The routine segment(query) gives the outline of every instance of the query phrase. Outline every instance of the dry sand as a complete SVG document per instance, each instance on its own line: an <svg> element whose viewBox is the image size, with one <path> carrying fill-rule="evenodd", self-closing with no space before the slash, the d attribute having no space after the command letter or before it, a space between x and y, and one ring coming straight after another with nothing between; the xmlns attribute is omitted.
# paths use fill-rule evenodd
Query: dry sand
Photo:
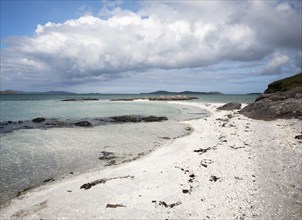
<svg viewBox="0 0 302 220"><path fill-rule="evenodd" d="M235 111L216 111L219 104L185 103L206 109L211 113L210 117L184 122L193 128L192 135L173 140L143 158L118 166L109 167L97 172L84 174L50 184L36 189L12 201L11 205L2 209L0 215L0 219L17 218L44 219L213 219L302 219L302 141L293 138L301 133L302 127L301 121L295 120L278 120L269 122L252 120L240 115ZM93 183L89 189L80 188L84 183Z"/></svg>

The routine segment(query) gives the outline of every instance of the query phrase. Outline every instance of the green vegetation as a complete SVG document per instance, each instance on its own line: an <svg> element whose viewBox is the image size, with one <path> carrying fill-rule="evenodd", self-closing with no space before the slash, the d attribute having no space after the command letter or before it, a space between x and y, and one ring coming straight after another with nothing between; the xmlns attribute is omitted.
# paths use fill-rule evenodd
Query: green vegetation
<svg viewBox="0 0 302 220"><path fill-rule="evenodd" d="M300 74L294 75L294 76L279 80L272 83L268 85L268 89L263 93L272 93L280 91L288 91L293 89L297 87L302 87L302 73L298 73Z"/></svg>

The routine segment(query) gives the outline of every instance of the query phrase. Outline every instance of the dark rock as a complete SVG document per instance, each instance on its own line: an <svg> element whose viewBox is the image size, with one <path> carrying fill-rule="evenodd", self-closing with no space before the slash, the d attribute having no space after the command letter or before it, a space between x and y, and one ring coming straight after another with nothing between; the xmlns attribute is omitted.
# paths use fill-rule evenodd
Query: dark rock
<svg viewBox="0 0 302 220"><path fill-rule="evenodd" d="M92 125L90 122L86 121L82 121L75 123L76 126L87 127L93 126Z"/></svg>
<svg viewBox="0 0 302 220"><path fill-rule="evenodd" d="M142 120L142 118L138 116L125 115L123 116L119 116L111 117L111 119L112 119L116 122L141 122Z"/></svg>
<svg viewBox="0 0 302 220"><path fill-rule="evenodd" d="M151 116L147 116L149 117L144 117L141 119L145 122L159 122L164 121L169 119L166 117L161 117Z"/></svg>
<svg viewBox="0 0 302 220"><path fill-rule="evenodd" d="M217 108L219 110L232 110L241 109L241 103L228 103L222 106Z"/></svg>
<svg viewBox="0 0 302 220"><path fill-rule="evenodd" d="M285 119L289 119L293 118L302 119L302 87L294 89L290 91L282 92L278 92L269 94L265 94L258 98L255 103L250 104L244 108L239 112L247 117L260 120L266 120Z"/></svg>
<svg viewBox="0 0 302 220"><path fill-rule="evenodd" d="M22 124L24 122L22 121L18 121L19 124Z"/></svg>
<svg viewBox="0 0 302 220"><path fill-rule="evenodd" d="M32 121L36 123L40 123L46 120L45 119L44 117L39 117L32 120Z"/></svg>
<svg viewBox="0 0 302 220"><path fill-rule="evenodd" d="M238 112L247 117L260 120L290 119L293 118L302 119L302 72L292 77L286 78L282 80L277 81L270 84L264 94L260 95L256 100L255 103L250 104Z"/></svg>
<svg viewBox="0 0 302 220"><path fill-rule="evenodd" d="M191 192L187 189L183 189L182 191L185 195L186 194Z"/></svg>
<svg viewBox="0 0 302 220"><path fill-rule="evenodd" d="M8 121L8 124L12 124L13 122L12 121Z"/></svg>
<svg viewBox="0 0 302 220"><path fill-rule="evenodd" d="M149 116L145 117L129 115L123 115L125 116L120 116L110 117L116 122L124 122L122 123L128 122L132 122L134 123L143 121L146 122L158 122L166 120L169 118L161 116L160 117L154 116Z"/></svg>
<svg viewBox="0 0 302 220"><path fill-rule="evenodd" d="M302 135L298 135L294 137L296 138L294 139L298 139L301 140L302 139Z"/></svg>

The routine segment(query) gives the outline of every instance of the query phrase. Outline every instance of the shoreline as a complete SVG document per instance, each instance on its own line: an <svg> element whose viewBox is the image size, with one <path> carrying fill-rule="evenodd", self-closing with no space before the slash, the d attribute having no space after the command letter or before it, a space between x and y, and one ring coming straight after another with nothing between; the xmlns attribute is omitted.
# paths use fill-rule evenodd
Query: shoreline
<svg viewBox="0 0 302 220"><path fill-rule="evenodd" d="M302 183L297 174L302 167L300 158L302 154L301 142L294 139L295 135L300 134L298 120L278 120L269 122L252 120L236 113L238 111L216 111L221 104L170 102L184 105L197 106L208 111L212 114L205 118L189 120L181 123L189 124L193 129L192 134L171 141L143 157L125 164L75 176L65 180L37 188L12 201L10 205L1 209L0 218L84 218L88 219L97 218L111 218L115 219L136 218L184 219L229 218L254 218L258 219L271 218L285 218L298 219L302 217ZM86 190L80 187L88 183L98 183Z"/></svg>

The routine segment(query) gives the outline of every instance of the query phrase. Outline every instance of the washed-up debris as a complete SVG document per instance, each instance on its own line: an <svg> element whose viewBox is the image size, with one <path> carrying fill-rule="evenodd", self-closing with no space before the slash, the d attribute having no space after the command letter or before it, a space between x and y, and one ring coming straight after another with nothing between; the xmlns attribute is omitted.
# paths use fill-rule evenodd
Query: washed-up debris
<svg viewBox="0 0 302 220"><path fill-rule="evenodd" d="M201 148L197 150L195 150L193 151L201 154L206 153L209 149L210 151L211 147L209 147L205 149Z"/></svg>
<svg viewBox="0 0 302 220"><path fill-rule="evenodd" d="M236 147L234 146L230 146L230 148L235 149L241 149L246 147L243 146Z"/></svg>
<svg viewBox="0 0 302 220"><path fill-rule="evenodd" d="M208 165L213 163L213 161L209 159L203 159L203 161L202 159L200 163L203 167L207 168Z"/></svg>
<svg viewBox="0 0 302 220"><path fill-rule="evenodd" d="M134 177L135 176L131 176L127 175L129 176L118 177L110 178L105 178L97 180L94 181L89 183L83 184L80 188L80 189L84 189L87 190L91 188L91 187L96 185L99 184L104 184L108 181L116 179L122 179L129 178L133 179Z"/></svg>
<svg viewBox="0 0 302 220"><path fill-rule="evenodd" d="M106 208L114 208L123 207L127 207L125 205L119 204L108 204L107 203Z"/></svg>
<svg viewBox="0 0 302 220"><path fill-rule="evenodd" d="M209 180L209 181L214 182L215 182L219 179L221 179L219 177L212 175Z"/></svg>
<svg viewBox="0 0 302 220"><path fill-rule="evenodd" d="M181 204L181 201L176 202L169 204L165 203L167 202L162 201L158 201L158 205L160 205L166 208L175 208L173 207L177 206ZM157 201L156 200L152 200L152 203L157 203Z"/></svg>
<svg viewBox="0 0 302 220"><path fill-rule="evenodd" d="M56 180L54 178L50 178L45 180L44 179L43 183L50 182L52 182Z"/></svg>
<svg viewBox="0 0 302 220"><path fill-rule="evenodd" d="M184 189L181 191L185 194L190 193L190 190L186 189Z"/></svg>
<svg viewBox="0 0 302 220"><path fill-rule="evenodd" d="M116 158L117 157L115 157L113 152L102 151L101 154L102 152L102 156L97 159L101 160L108 160Z"/></svg>
<svg viewBox="0 0 302 220"><path fill-rule="evenodd" d="M176 166L174 167L177 168L184 172L184 174L191 172L190 171L186 169Z"/></svg>

